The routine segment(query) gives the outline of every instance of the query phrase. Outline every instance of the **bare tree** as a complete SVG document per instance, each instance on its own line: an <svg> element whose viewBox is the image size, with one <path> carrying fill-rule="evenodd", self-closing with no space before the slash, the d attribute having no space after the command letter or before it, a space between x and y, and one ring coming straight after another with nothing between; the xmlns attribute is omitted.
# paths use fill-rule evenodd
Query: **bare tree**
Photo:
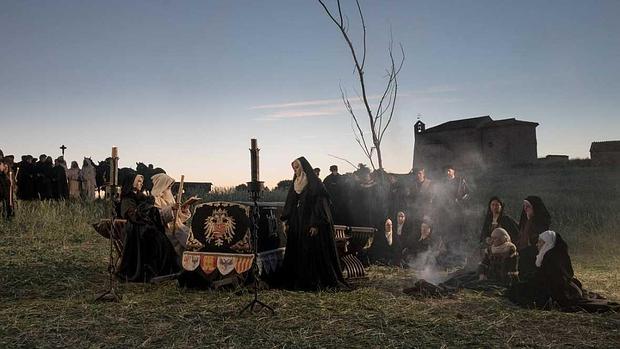
<svg viewBox="0 0 620 349"><path fill-rule="evenodd" d="M357 51L350 38L348 31L348 19L343 14L340 0L337 0L337 13L330 10L325 4L323 0L318 0L328 16L335 23L342 34L351 52L355 67L355 71L357 75L361 89L360 99L368 118L370 131L372 140L368 140L360 124L360 118L355 112L347 95L341 87L341 96L345 106L352 118L353 129L356 140L369 160L373 170L377 170L373 158L375 149L379 169L383 169L381 143L386 131L392 120L396 103L398 88L398 82L397 78L403 65L405 57L403 48L400 44L401 58L399 62L396 61L393 52L393 41L391 37L388 51L390 63L386 71L386 85L377 103L376 108L372 108L370 103L365 80L364 72L367 51L366 38L366 27L364 17L359 0L355 0L362 28L362 41L361 54Z"/></svg>

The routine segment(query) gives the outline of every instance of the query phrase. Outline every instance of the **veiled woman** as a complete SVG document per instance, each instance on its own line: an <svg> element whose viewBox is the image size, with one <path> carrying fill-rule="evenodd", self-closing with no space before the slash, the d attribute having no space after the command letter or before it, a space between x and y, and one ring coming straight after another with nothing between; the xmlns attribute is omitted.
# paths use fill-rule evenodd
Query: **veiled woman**
<svg viewBox="0 0 620 349"><path fill-rule="evenodd" d="M502 292L508 287L518 281L518 253L515 245L511 242L510 237L506 230L502 228L496 228L491 234L488 247L484 250L484 256L476 271L472 271L468 272L458 271L448 280L441 285L457 289L464 288L485 291L498 291Z"/></svg>
<svg viewBox="0 0 620 349"><path fill-rule="evenodd" d="M293 184L289 190L281 219L287 225L287 240L286 251L283 263L283 286L290 289L301 290L316 290L342 287L344 283L334 239L333 223L330 211L329 198L324 186L314 172L312 167L303 156L291 162L294 171Z"/></svg>
<svg viewBox="0 0 620 349"><path fill-rule="evenodd" d="M70 199L80 199L80 190L81 172L77 162L72 160L71 168L67 170L67 175L69 194Z"/></svg>
<svg viewBox="0 0 620 349"><path fill-rule="evenodd" d="M533 307L546 309L555 308L565 311L586 311L591 312L620 311L620 304L608 301L598 294L586 291L579 280L575 278L570 257L568 253L568 246L559 233L549 230L540 234L537 243L538 253L535 260L536 270L535 277L525 282L514 285L509 291L508 296L514 302L525 307Z"/></svg>
<svg viewBox="0 0 620 349"><path fill-rule="evenodd" d="M396 222L393 228L393 264L397 266L407 266L407 259L404 251L411 248L417 236L414 236L414 232L413 228L415 225L410 222L403 211L399 211L396 216Z"/></svg>
<svg viewBox="0 0 620 349"><path fill-rule="evenodd" d="M497 228L493 230L489 239L490 244L485 250L484 256L479 268L479 280L491 280L496 282L505 286L509 286L518 280L518 260L519 256L516 247L511 241L509 233L504 228Z"/></svg>
<svg viewBox="0 0 620 349"><path fill-rule="evenodd" d="M95 199L96 183L96 169L92 161L88 158L84 158L83 162L82 171L82 185L83 197L88 201L92 201Z"/></svg>
<svg viewBox="0 0 620 349"><path fill-rule="evenodd" d="M190 229L184 224L191 216L189 205L179 207L172 193L171 188L175 181L173 178L164 173L160 173L151 177L153 186L150 194L154 197L154 206L159 209L164 224L166 237L167 236L174 248L177 256L181 257L183 253L188 247L189 244L192 249L199 249L201 246L200 242L195 239L191 236Z"/></svg>
<svg viewBox="0 0 620 349"><path fill-rule="evenodd" d="M180 269L178 265L175 251L171 243L165 235L163 222L159 211L154 205L154 198L142 194L143 176L132 173L124 177L121 193L121 218L126 219L124 244L122 257L116 274L123 280L135 282L147 282L153 277L175 273Z"/></svg>
<svg viewBox="0 0 620 349"><path fill-rule="evenodd" d="M487 207L487 211L484 222L481 229L480 238L480 243L486 244L486 239L491 237L491 233L497 228L503 228L509 235L511 241L516 241L519 233L519 229L516 222L509 216L504 213L505 206L499 197L495 196L489 200Z"/></svg>
<svg viewBox="0 0 620 349"><path fill-rule="evenodd" d="M540 197L536 196L528 196L523 202L523 208L519 223L519 233L517 238L514 242L520 255L519 264L520 279L525 280L533 276L536 270L535 261L537 253L536 246L539 234L550 229L551 221L551 217L545 205Z"/></svg>

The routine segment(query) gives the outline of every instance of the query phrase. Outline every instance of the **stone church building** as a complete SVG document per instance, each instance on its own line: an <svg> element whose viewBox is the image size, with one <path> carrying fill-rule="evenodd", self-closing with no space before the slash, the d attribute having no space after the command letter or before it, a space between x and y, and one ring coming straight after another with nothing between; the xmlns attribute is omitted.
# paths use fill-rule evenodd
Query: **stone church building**
<svg viewBox="0 0 620 349"><path fill-rule="evenodd" d="M537 162L537 147L536 128L539 123L518 120L514 118L498 120L494 120L489 116L482 116L473 118L451 121L426 129L424 122L418 121L414 126L415 139L413 167L424 167L429 170L435 171L450 163L458 169L471 169L483 167L520 165Z"/></svg>
<svg viewBox="0 0 620 349"><path fill-rule="evenodd" d="M604 165L620 165L620 141L604 141L602 142L592 142L590 150L591 158L593 164L597 166Z"/></svg>

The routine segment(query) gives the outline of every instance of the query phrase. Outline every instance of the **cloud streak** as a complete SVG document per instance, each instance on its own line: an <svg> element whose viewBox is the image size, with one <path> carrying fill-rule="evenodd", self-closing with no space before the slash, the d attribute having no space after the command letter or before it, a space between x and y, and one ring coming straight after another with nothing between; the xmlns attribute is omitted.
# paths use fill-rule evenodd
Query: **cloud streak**
<svg viewBox="0 0 620 349"><path fill-rule="evenodd" d="M248 109L252 110L269 109L274 109L291 108L312 106L327 105L338 103L342 103L342 99L320 99L318 100L313 100L294 102L282 103L276 104L272 104L253 106Z"/></svg>
<svg viewBox="0 0 620 349"><path fill-rule="evenodd" d="M341 98L333 99L319 99L268 104L252 106L247 109L252 110L257 110L272 111L270 113L254 120L260 121L276 121L280 120L341 115L347 114ZM399 98L406 97L411 98L420 103L453 103L463 101L460 98L445 96L445 94L452 94L461 90L460 86L452 85L438 85L422 89L410 91L404 91L399 93ZM356 108L364 102L356 95L350 96L350 103ZM368 97L370 103L375 104L383 96L379 95L372 95Z"/></svg>
<svg viewBox="0 0 620 349"><path fill-rule="evenodd" d="M258 118L255 120L264 121L274 121L288 119L293 119L313 117L319 117L341 115L344 111L340 109L320 109L318 110L299 110L281 111L266 115L263 117Z"/></svg>

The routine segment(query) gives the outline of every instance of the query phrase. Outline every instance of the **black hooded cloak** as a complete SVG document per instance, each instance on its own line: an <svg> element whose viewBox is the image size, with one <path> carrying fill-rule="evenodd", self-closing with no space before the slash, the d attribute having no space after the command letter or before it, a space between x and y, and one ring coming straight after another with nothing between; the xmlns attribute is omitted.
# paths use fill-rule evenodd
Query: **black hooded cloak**
<svg viewBox="0 0 620 349"><path fill-rule="evenodd" d="M288 224L287 243L282 272L282 283L285 288L300 290L317 290L344 286L344 282L334 239L333 222L330 210L329 196L323 184L315 174L312 167L303 156L298 159L307 178L307 184L300 194L295 192L294 187L296 176L293 177L293 183L289 190L281 219ZM311 227L318 228L318 234L311 236L309 232Z"/></svg>
<svg viewBox="0 0 620 349"><path fill-rule="evenodd" d="M31 159L27 156L23 156L22 160L19 164L19 170L17 176L17 184L18 182L17 192L18 198L22 200L32 200L37 198L36 186L35 181L35 172L34 165L28 160Z"/></svg>
<svg viewBox="0 0 620 349"><path fill-rule="evenodd" d="M529 196L525 199L532 204L534 214L532 218L528 220L525 210L522 211L519 223L519 235L513 242L517 247L520 256L518 269L520 273L520 279L525 280L531 278L536 270L535 261L537 253L536 243L537 243L539 234L550 229L551 223L551 217L545 205L540 197L536 196Z"/></svg>
<svg viewBox="0 0 620 349"><path fill-rule="evenodd" d="M181 269L176 260L176 254L174 248L165 234L163 222L158 209L153 206L154 198L135 191L132 185L137 173L133 173L124 178L121 193L121 218L126 219L124 247L122 257L117 272L118 277L126 281L137 282L147 282L153 277L175 273Z"/></svg>
<svg viewBox="0 0 620 349"><path fill-rule="evenodd" d="M51 179L52 191L52 198L55 200L64 200L68 199L69 194L68 185L65 168L59 164L52 168L52 175Z"/></svg>
<svg viewBox="0 0 620 349"><path fill-rule="evenodd" d="M561 236L557 232L555 246L545 254L540 267L536 269L535 277L526 282L516 284L509 291L508 295L511 301L525 307L532 307L545 309L558 308L563 311L571 312L576 311L601 312L608 311L620 311L620 304L606 300L598 294L584 290L580 281L574 277L574 273L568 250L568 246Z"/></svg>

